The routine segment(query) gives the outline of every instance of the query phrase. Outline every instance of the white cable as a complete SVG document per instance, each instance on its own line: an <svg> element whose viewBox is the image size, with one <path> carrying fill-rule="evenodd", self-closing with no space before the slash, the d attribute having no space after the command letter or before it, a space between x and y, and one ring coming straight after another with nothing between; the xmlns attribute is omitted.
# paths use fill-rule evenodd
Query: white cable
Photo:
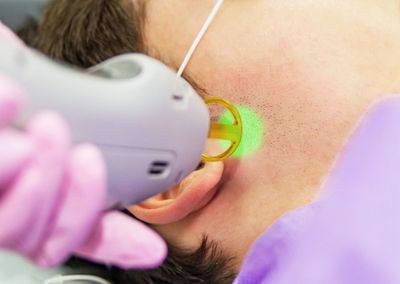
<svg viewBox="0 0 400 284"><path fill-rule="evenodd" d="M195 51L204 35L207 31L210 25L213 21L215 17L220 9L224 1L225 0L217 0L217 2L206 21L202 27L191 47L188 52L186 56L177 73L177 78L181 77L184 71L193 55L194 51Z"/></svg>
<svg viewBox="0 0 400 284"><path fill-rule="evenodd" d="M81 281L88 281L93 283L102 284L112 284L102 278L96 276L86 275L59 275L45 281L44 284L62 284L66 282Z"/></svg>

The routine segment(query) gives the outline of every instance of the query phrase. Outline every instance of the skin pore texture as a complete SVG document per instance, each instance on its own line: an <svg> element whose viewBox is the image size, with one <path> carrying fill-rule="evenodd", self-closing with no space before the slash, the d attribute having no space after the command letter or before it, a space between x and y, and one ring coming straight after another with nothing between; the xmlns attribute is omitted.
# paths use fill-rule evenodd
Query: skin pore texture
<svg viewBox="0 0 400 284"><path fill-rule="evenodd" d="M162 194L129 209L138 217L152 224L168 240L181 246L197 247L204 232L218 242L231 255L235 257L235 266L239 268L252 243L281 216L290 210L307 205L317 197L322 183L350 132L371 103L381 96L400 92L400 17L398 1L366 0L339 1L335 0L308 1L300 0L275 1L270 0L227 0L194 55L185 73L203 89L202 96L218 96L249 107L261 116L267 130L262 147L253 155L205 166L168 193ZM193 40L214 4L214 0L151 0L147 2L146 41L150 55L158 58L173 68L178 68Z"/></svg>

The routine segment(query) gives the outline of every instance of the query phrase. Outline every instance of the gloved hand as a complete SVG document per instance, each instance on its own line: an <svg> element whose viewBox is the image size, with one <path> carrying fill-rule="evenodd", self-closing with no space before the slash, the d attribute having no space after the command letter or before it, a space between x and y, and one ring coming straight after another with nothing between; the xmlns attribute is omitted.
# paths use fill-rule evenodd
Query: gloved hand
<svg viewBox="0 0 400 284"><path fill-rule="evenodd" d="M24 91L16 83L0 75L0 248L16 251L42 266L53 266L65 261L72 253L96 261L115 265L125 268L148 268L158 266L166 256L166 246L163 240L148 227L118 212L103 212L106 195L106 175L104 162L98 149L92 145L84 145L72 146L67 125L57 114L49 112L37 114L22 131L9 126L23 105ZM0 23L0 39L12 39L12 33L8 32Z"/></svg>

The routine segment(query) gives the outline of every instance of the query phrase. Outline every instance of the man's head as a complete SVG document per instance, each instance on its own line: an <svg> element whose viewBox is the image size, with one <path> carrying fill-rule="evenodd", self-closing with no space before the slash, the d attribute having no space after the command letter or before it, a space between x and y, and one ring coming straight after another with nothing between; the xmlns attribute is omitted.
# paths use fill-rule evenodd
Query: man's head
<svg viewBox="0 0 400 284"><path fill-rule="evenodd" d="M261 116L266 130L262 147L253 155L220 163L209 163L169 191L130 208L136 217L152 225L172 244L183 247L198 247L205 233L222 248L226 254L235 258L234 265L238 268L250 246L258 236L280 216L289 210L307 204L313 200L323 179L350 131L367 107L377 96L398 91L400 87L397 80L400 55L398 57L400 28L396 1L310 1L228 0L198 48L185 74L199 89L201 95L225 97L235 103L249 107ZM82 1L61 0L53 2L38 30L39 34L33 45L53 57L86 67L124 52L143 52L161 60L172 68L177 69L191 43L215 2L214 0L191 1L185 0L136 0Z"/></svg>

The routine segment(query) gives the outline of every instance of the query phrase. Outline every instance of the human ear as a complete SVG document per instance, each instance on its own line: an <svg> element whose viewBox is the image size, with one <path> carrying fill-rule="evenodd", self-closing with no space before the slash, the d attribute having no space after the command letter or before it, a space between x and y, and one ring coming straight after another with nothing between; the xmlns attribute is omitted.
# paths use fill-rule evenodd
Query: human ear
<svg viewBox="0 0 400 284"><path fill-rule="evenodd" d="M224 169L224 162L208 162L200 169L195 171L187 177L179 184L174 187L167 192L161 193L146 200L142 203L128 208L136 217L147 223L159 225L173 223L178 221L184 218L193 212L198 210L205 206L213 197L216 193L222 177Z"/></svg>

